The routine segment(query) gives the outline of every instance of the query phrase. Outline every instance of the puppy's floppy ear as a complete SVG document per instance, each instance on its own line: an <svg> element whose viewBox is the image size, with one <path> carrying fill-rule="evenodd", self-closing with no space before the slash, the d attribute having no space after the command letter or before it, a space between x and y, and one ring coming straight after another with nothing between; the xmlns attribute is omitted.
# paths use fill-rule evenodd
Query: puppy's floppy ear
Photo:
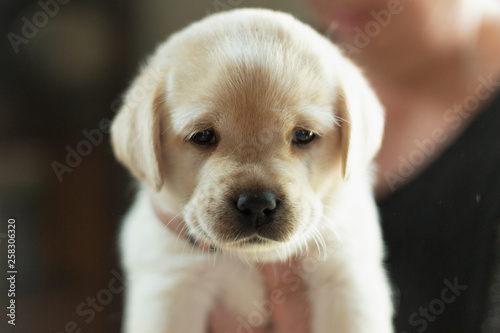
<svg viewBox="0 0 500 333"><path fill-rule="evenodd" d="M134 82L126 94L124 103L114 120L111 129L112 146L117 157L132 173L136 177L144 181L158 192L163 185L162 167L161 128L161 117L165 107L165 91L162 80L157 80L158 76L152 76L145 70Z"/></svg>
<svg viewBox="0 0 500 333"><path fill-rule="evenodd" d="M382 141L384 125L384 111L378 99L366 80L355 66L348 61L339 78L339 83L336 104L337 114L341 119L341 133L342 167L343 177L346 181L351 173L360 166L364 166L374 158L380 148Z"/></svg>

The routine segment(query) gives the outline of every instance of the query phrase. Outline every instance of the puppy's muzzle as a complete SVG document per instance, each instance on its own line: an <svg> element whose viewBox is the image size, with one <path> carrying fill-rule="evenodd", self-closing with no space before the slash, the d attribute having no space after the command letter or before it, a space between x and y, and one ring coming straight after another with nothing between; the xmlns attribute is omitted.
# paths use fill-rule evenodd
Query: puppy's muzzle
<svg viewBox="0 0 500 333"><path fill-rule="evenodd" d="M264 226L273 222L275 215L279 208L279 201L272 192L266 191L267 192L251 193L246 192L240 193L234 201L234 206L236 210L238 219L248 231L257 231Z"/></svg>

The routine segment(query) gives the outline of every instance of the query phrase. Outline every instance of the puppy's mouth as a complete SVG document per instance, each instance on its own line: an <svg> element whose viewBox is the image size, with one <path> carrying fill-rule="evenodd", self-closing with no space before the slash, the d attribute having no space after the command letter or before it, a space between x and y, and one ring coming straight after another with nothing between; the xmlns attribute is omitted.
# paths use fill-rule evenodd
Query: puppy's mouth
<svg viewBox="0 0 500 333"><path fill-rule="evenodd" d="M229 249L241 249L251 247L268 245L272 243L276 243L277 241L261 236L256 233L252 235L236 240L230 241L223 241L211 242L201 238L193 235L189 235L189 241L195 246L197 246L203 249L208 249L212 251L218 250Z"/></svg>
<svg viewBox="0 0 500 333"><path fill-rule="evenodd" d="M259 234L255 234L255 235L250 236L239 240L228 243L226 245L239 247L247 245L259 245L268 244L273 241L272 240L258 235Z"/></svg>

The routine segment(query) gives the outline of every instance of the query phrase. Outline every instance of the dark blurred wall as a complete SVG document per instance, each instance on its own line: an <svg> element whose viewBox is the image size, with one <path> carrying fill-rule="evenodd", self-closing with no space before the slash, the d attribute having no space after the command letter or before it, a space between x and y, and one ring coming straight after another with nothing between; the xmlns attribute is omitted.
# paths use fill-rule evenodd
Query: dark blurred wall
<svg viewBox="0 0 500 333"><path fill-rule="evenodd" d="M76 325L84 332L119 332L121 293L108 294L107 285L119 271L115 238L120 216L130 195L124 192L127 180L126 174L116 163L110 149L107 128L100 128L100 123L113 117L113 101L118 98L134 71L130 39L130 5L122 1L3 1L0 5L0 22L2 33L0 56L0 235L6 235L7 218L16 219L16 327L6 324L6 280L2 278L0 295L1 309L0 332L64 332ZM1 237L0 249L2 277L6 270L7 238ZM80 314L89 309L95 312L95 318ZM97 300L97 306L91 306L93 297Z"/></svg>

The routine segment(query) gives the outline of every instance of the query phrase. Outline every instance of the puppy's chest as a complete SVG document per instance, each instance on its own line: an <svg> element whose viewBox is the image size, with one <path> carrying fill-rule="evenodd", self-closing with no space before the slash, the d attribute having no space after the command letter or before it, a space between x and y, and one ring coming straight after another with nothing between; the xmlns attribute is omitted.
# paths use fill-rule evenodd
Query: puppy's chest
<svg viewBox="0 0 500 333"><path fill-rule="evenodd" d="M230 310L244 318L255 311L259 311L259 306L265 302L266 298L266 291L263 278L257 266L250 265L231 259L224 259L218 258L216 264L209 267L206 271L202 273L204 282L207 287L205 289L209 292L213 293L214 301L222 301Z"/></svg>

